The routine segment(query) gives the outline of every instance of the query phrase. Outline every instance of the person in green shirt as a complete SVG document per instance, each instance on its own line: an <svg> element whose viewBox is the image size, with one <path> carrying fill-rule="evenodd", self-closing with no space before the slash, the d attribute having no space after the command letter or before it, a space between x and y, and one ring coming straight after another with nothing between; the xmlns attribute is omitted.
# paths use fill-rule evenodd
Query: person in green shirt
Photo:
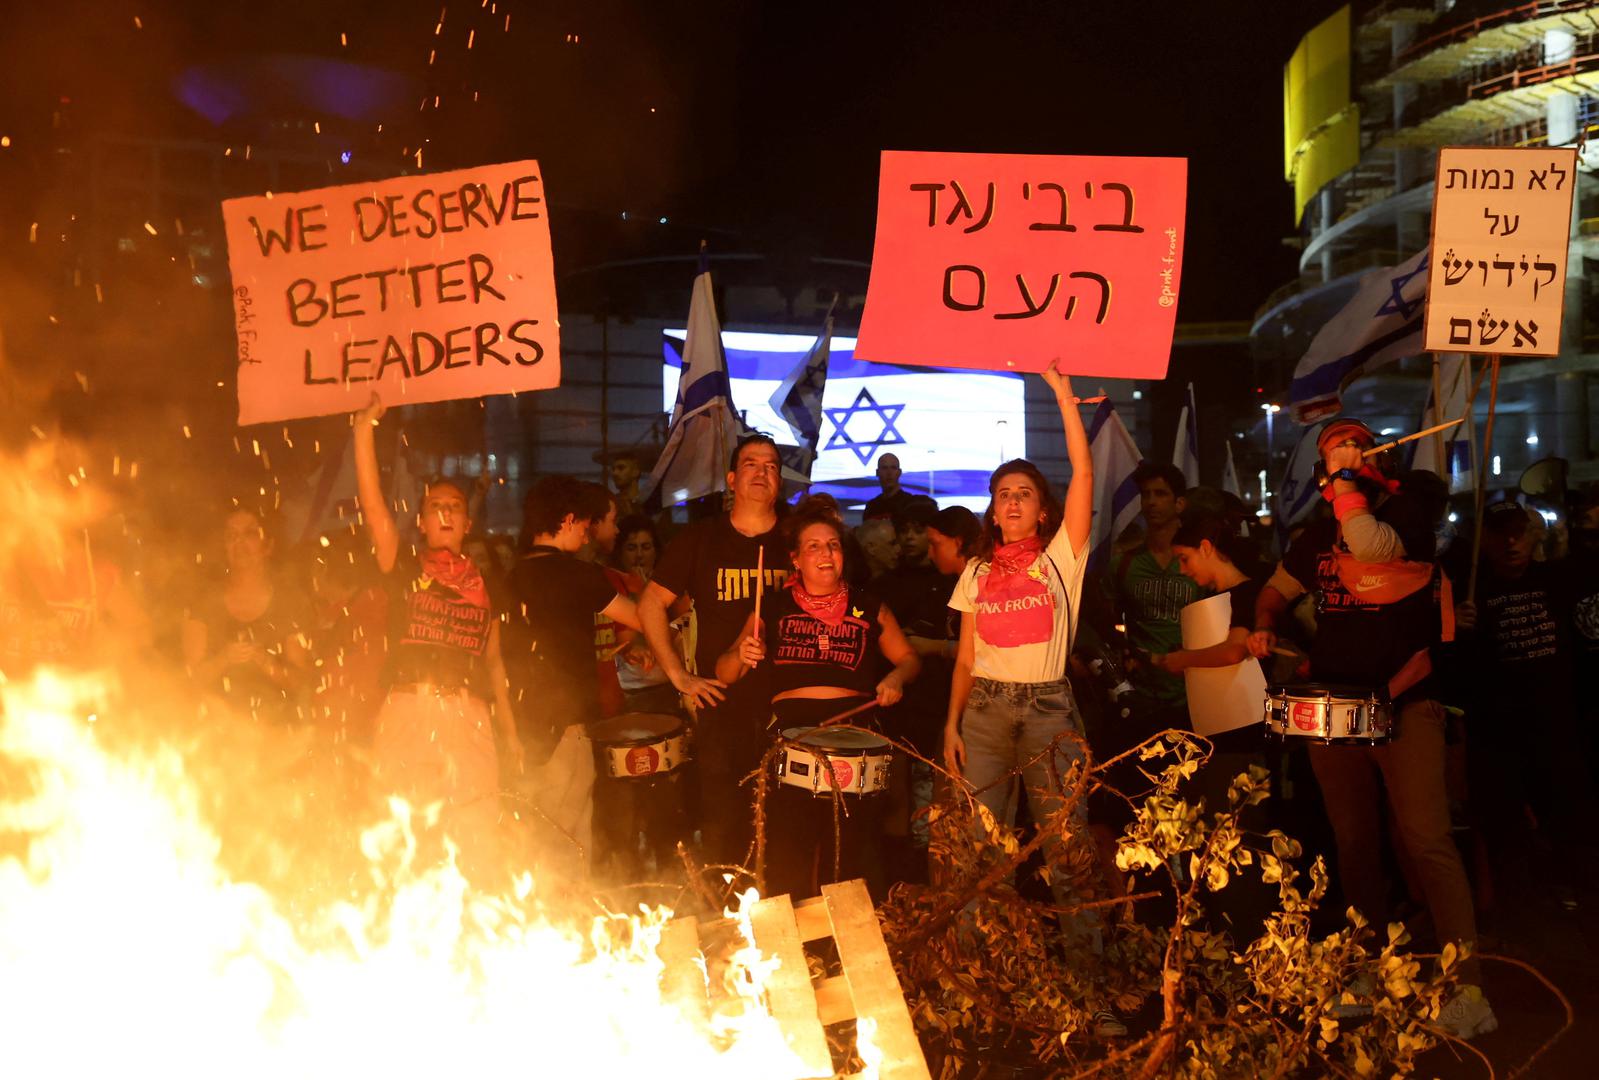
<svg viewBox="0 0 1599 1080"><path fill-rule="evenodd" d="M1210 594L1183 574L1171 544L1187 501L1184 475L1175 465L1145 462L1133 474L1140 493L1145 539L1140 547L1117 554L1111 561L1107 591L1123 626L1132 658L1128 671L1134 687L1146 704L1137 711L1149 714L1148 721L1159 724L1153 731L1168 726L1187 727L1184 679L1149 663L1149 656L1165 654L1183 648L1179 617L1183 607Z"/></svg>

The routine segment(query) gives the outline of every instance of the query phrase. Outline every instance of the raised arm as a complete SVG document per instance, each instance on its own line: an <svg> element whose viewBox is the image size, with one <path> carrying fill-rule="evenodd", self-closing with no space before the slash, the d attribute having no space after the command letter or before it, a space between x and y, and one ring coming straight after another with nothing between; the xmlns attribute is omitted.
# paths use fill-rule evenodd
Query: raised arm
<svg viewBox="0 0 1599 1080"><path fill-rule="evenodd" d="M357 478L359 503L380 571L386 573L392 570L397 558L399 543L398 529L383 493L375 445L375 428L387 410L375 390L367 406L353 414L353 446Z"/></svg>
<svg viewBox="0 0 1599 1080"><path fill-rule="evenodd" d="M1064 507L1063 525L1075 555L1080 557L1085 553L1090 533L1093 509L1093 466L1089 443L1079 410L1079 402L1073 393L1070 377L1059 370L1058 358L1041 374L1054 393L1061 413L1068 457L1072 470Z"/></svg>

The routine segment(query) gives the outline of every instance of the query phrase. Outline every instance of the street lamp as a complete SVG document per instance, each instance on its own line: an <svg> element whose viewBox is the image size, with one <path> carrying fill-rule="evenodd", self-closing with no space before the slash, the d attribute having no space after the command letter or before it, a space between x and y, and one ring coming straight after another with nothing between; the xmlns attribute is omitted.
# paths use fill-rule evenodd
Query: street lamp
<svg viewBox="0 0 1599 1080"><path fill-rule="evenodd" d="M1268 452L1268 471L1271 467L1273 458L1274 426L1274 417L1281 409L1280 405L1268 402L1261 405L1262 410L1266 413Z"/></svg>

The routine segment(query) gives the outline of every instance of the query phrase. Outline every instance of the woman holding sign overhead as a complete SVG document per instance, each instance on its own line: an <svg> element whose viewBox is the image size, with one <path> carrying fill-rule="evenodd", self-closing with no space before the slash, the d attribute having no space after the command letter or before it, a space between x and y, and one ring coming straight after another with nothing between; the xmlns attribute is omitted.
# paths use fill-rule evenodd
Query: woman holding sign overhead
<svg viewBox="0 0 1599 1080"><path fill-rule="evenodd" d="M1011 822L1016 804L1013 771L1021 769L1033 815L1042 824L1062 806L1061 792L1051 786L1051 772L1063 778L1083 755L1082 721L1065 672L1077 624L1093 508L1093 469L1089 444L1069 378L1053 364L1042 373L1060 408L1071 472L1064 508L1054 500L1047 480L1034 463L1019 459L1002 464L990 477L991 498L975 553L957 583L949 606L961 612L961 629L944 736L944 758L951 772L960 772L998 822ZM1074 938L1092 936L1098 921L1077 916L1064 927ZM1057 871L1051 879L1059 903L1070 904L1065 875ZM1046 853L1057 867L1065 865L1058 839ZM1100 1018L1102 1033L1113 1033L1114 1017ZM1079 818L1086 816L1086 799L1076 807Z"/></svg>
<svg viewBox="0 0 1599 1080"><path fill-rule="evenodd" d="M399 532L382 490L373 432L386 409L375 392L368 406L354 415L354 443L360 506L390 598L388 653L382 680L387 692L377 720L374 749L382 793L404 795L416 809L441 802L440 827L460 850L464 870L479 878L490 870L497 851L499 753L507 754L510 773L521 772L521 751L514 728L500 648L499 621L480 570L461 549L471 524L467 514L467 494L448 479L427 484L418 521L423 547L402 554Z"/></svg>

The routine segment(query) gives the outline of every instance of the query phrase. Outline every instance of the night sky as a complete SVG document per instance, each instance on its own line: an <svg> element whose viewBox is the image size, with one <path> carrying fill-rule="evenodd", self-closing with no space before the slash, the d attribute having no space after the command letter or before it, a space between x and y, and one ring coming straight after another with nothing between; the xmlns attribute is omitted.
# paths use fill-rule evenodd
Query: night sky
<svg viewBox="0 0 1599 1080"><path fill-rule="evenodd" d="M168 87L185 66L293 50L379 65L414 78L441 102L438 109L397 116L394 123L427 137L426 169L536 155L543 165L555 212L558 268L636 254L691 253L702 235L720 250L870 259L878 153L884 148L1051 153L1178 155L1190 157L1189 237L1179 315L1183 321L1247 320L1268 293L1295 274L1293 254L1280 240L1293 232L1290 190L1281 175L1281 70L1299 36L1336 4L1246 0L1225 3L848 3L676 3L659 0L492 0L493 14L475 0L290 0L280 3L66 0L14 12L0 46L0 123L24 137L47 138L50 103L70 95L80 127L213 140L220 134L176 103ZM618 231L621 209L650 222ZM562 233L583 239L562 251Z"/></svg>

